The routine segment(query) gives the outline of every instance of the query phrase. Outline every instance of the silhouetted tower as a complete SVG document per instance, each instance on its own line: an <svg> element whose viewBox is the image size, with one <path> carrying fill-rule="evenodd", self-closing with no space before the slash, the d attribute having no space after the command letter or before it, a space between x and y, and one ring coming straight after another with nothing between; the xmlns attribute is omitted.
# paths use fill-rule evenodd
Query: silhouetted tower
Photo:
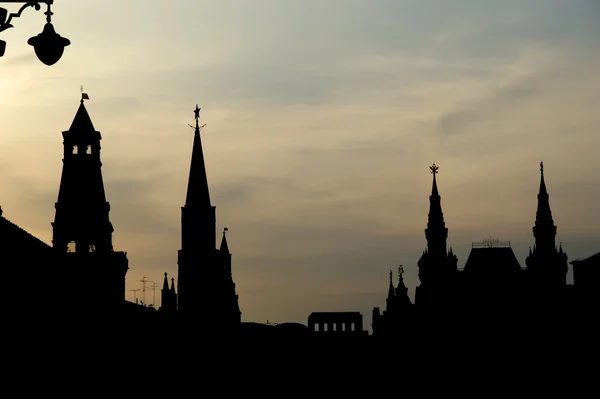
<svg viewBox="0 0 600 399"><path fill-rule="evenodd" d="M413 313L412 312L412 303L408 295L408 290L404 283L403 278L404 270L402 264L398 270L399 275L398 280L398 286L394 288L392 271L389 272L389 280L388 295L386 301L386 308L382 315L378 307L373 309L373 334L379 336L398 337L404 335L411 325Z"/></svg>
<svg viewBox="0 0 600 399"><path fill-rule="evenodd" d="M100 148L101 134L94 127L82 99L88 97L84 92L79 108L69 130L62 132L64 149L63 166L54 221L52 244L63 268L62 273L65 278L75 280L71 286L73 290L85 287L88 304L92 304L96 301L103 304L110 302L122 303L125 299L125 278L128 268L126 253L113 251L112 239L113 227L109 219L110 204L106 199L101 169ZM98 282L98 288L87 285L91 280ZM75 297L82 294L70 293Z"/></svg>
<svg viewBox="0 0 600 399"><path fill-rule="evenodd" d="M177 295L176 291L174 278L171 278L171 294L174 308L176 309L177 303Z"/></svg>
<svg viewBox="0 0 600 399"><path fill-rule="evenodd" d="M75 252L79 253L112 251L112 239L113 227L109 219L110 206L106 199L101 169L100 150L101 133L95 130L89 115L82 99L80 106L68 131L62 132L63 136L64 154L62 174L58 198L55 207L56 211L53 225L53 247L61 252Z"/></svg>
<svg viewBox="0 0 600 399"><path fill-rule="evenodd" d="M398 284L396 288L394 288L392 271L389 272L389 279L388 296L386 300L386 309L385 314L389 316L395 316L396 314L400 315L406 313L406 306L410 307L412 303L408 295L408 290L404 283L403 278L404 269L403 266L399 266L398 271Z"/></svg>
<svg viewBox="0 0 600 399"><path fill-rule="evenodd" d="M441 198L438 190L436 177L439 167L434 164L429 168L433 176L432 190L429 198L430 204L427 227L425 233L427 244L427 248L423 253L418 263L419 277L421 284L416 290L415 297L415 304L419 305L426 304L449 304L452 292L456 290L455 286L457 271L457 258L451 250L447 252L447 244L448 230L445 225L441 204Z"/></svg>
<svg viewBox="0 0 600 399"><path fill-rule="evenodd" d="M239 307L237 310L238 314L232 316L229 296L230 292L224 290L224 281L231 279L231 271L230 256L228 267L224 262L224 258L216 247L216 222L215 207L211 204L200 133L203 126L199 126L199 117L200 109L197 105L194 111L196 122L189 178L185 205L182 209L182 247L178 254L178 313L181 318L189 320L193 319L208 324L212 327L235 319L239 321Z"/></svg>
<svg viewBox="0 0 600 399"><path fill-rule="evenodd" d="M395 296L398 309L402 311L406 309L406 307L411 307L412 303L408 295L408 289L405 285L403 279L404 269L402 265L400 265L398 271L399 275L399 279L398 284L395 290Z"/></svg>
<svg viewBox="0 0 600 399"><path fill-rule="evenodd" d="M389 272L389 278L388 295L386 299L386 308L385 313L388 314L394 313L396 309L396 305L395 290L393 283L393 274L391 269Z"/></svg>
<svg viewBox="0 0 600 399"><path fill-rule="evenodd" d="M233 324L241 322L241 312L239 306L239 299L235 289L235 284L233 280L231 261L232 256L229 250L226 235L228 229L224 227L222 239L219 251L221 255L225 271L224 276L224 314L227 322L233 323Z"/></svg>
<svg viewBox="0 0 600 399"><path fill-rule="evenodd" d="M163 286L161 292L161 311L170 316L175 316L177 309L176 299L177 301L176 294L174 284L174 278L171 279L171 288L169 288L168 275L165 271L164 275Z"/></svg>
<svg viewBox="0 0 600 399"><path fill-rule="evenodd" d="M543 163L540 163L540 171L541 175L536 216L535 224L533 228L533 233L535 240L534 248L530 252L526 260L527 269L535 282L550 286L562 287L566 285L566 277L568 269L567 255L562 248L562 242L557 249L556 242L556 238L557 228L554 224L549 202L549 197L545 182L543 167Z"/></svg>

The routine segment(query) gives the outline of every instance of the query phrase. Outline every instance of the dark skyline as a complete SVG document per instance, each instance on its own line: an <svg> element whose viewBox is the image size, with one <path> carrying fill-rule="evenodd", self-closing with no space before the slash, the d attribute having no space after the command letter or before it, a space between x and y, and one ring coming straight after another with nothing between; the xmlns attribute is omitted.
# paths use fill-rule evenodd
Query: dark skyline
<svg viewBox="0 0 600 399"><path fill-rule="evenodd" d="M460 1L452 9L429 2L383 2L370 6L354 2L317 6L316 1L299 5L284 1L256 10L198 3L197 8L184 8L185 1L173 1L173 12L187 10L158 32L160 10L124 5L140 16L130 30L120 17L100 10L103 1L84 5L64 0L55 6L54 22L73 41L62 60L50 69L40 65L24 42L39 29L40 15L21 19L17 29L3 33L12 50L2 60L3 75L0 79L1 204L6 216L49 244L60 175L62 146L60 133L70 126L81 83L92 99L86 104L96 128L103 133L103 168L116 248L127 248L131 269L127 280L128 300L144 275L160 284L165 270L174 276L180 237L180 208L184 205L192 142L193 107L198 102L206 125L203 140L211 197L217 207L218 233L227 226L243 316L256 321L305 321L311 311L360 310L368 320L371 308L385 301L387 271L403 263L405 283L412 298L417 284L417 263L424 245L430 189L429 166L434 162L441 167L438 179L450 244L463 267L473 242L490 237L510 241L522 267L533 239L530 230L535 219L540 161L544 161L549 195L559 242L568 250L570 260L591 255L600 248L600 214L594 206L600 191L597 178L600 120L595 109L600 93L597 72L600 60L592 48L598 33L598 8L589 2L530 2L526 5ZM88 22L101 16L116 29L112 33ZM162 56L147 65L150 43ZM127 35L128 41L115 41L116 35ZM90 56L104 61L89 65Z"/></svg>

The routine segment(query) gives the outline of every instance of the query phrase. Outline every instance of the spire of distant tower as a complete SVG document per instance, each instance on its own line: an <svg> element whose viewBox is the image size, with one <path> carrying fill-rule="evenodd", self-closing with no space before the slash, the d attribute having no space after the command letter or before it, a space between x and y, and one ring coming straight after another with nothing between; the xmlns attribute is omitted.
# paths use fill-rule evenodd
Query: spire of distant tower
<svg viewBox="0 0 600 399"><path fill-rule="evenodd" d="M537 251L552 252L555 250L555 239L557 227L554 224L549 202L549 197L545 182L543 161L540 164L540 181L539 192L537 196L538 200L535 224L533 228L533 233L535 238Z"/></svg>
<svg viewBox="0 0 600 399"><path fill-rule="evenodd" d="M226 236L228 229L226 226L223 230L223 234L221 243L220 247L220 251L224 254L230 254L227 241Z"/></svg>
<svg viewBox="0 0 600 399"><path fill-rule="evenodd" d="M171 293L174 294L175 294L175 285L174 280L176 279L172 278L171 279Z"/></svg>
<svg viewBox="0 0 600 399"><path fill-rule="evenodd" d="M194 138L191 163L185 207L192 207L197 206L202 207L211 207L207 176L200 134L201 129L206 125L200 126L199 127L200 109L197 104L195 111L194 109L196 125L194 131Z"/></svg>
<svg viewBox="0 0 600 399"><path fill-rule="evenodd" d="M388 300L389 300L394 297L395 289L394 290L393 279L393 274L391 269L389 272L389 283L388 296Z"/></svg>
<svg viewBox="0 0 600 399"><path fill-rule="evenodd" d="M446 243L448 232L448 230L445 226L444 218L441 206L441 198L438 190L436 176L438 174L439 167L434 163L429 169L433 176L432 189L430 197L430 208L428 216L428 223L425 231L428 244L428 250L429 254L438 257L446 256Z"/></svg>
<svg viewBox="0 0 600 399"><path fill-rule="evenodd" d="M168 276L166 271L164 274L163 288L162 289L163 291L167 291L169 289L168 282Z"/></svg>

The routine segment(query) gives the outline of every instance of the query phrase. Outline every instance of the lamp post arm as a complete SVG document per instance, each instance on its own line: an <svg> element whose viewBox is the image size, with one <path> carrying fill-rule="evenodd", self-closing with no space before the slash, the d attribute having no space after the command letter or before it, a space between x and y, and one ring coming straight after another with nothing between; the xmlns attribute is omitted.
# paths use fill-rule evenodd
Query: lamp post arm
<svg viewBox="0 0 600 399"><path fill-rule="evenodd" d="M53 0L30 1L16 0L7 0L3 1L0 1L0 3L24 3L19 10L15 13L10 13L7 19L4 23L0 20L0 32L1 32L9 28L14 27L10 22L11 22L13 18L17 18L21 16L22 12L28 7L34 7L36 11L40 11L41 7L40 3L44 3L49 5L53 4Z"/></svg>

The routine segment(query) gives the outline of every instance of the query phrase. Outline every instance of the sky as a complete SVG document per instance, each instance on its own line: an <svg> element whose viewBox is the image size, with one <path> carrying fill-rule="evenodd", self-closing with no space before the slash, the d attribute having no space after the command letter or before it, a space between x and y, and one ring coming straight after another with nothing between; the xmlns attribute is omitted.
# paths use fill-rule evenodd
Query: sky
<svg viewBox="0 0 600 399"><path fill-rule="evenodd" d="M377 0L230 0L212 1L190 0L55 0L53 22L57 32L72 41L59 62L50 68L38 61L26 40L42 31L44 14L28 8L0 38L7 42L6 55L0 59L0 200L4 216L49 244L62 164L62 131L68 129L79 105L81 84L91 99L85 103L96 129L102 133L103 176L114 229L114 248L128 252L127 299L132 300L144 277L161 285L164 271L176 278L181 216L190 165L195 105L202 107L203 145L213 205L217 206L217 229L226 227L243 321L305 322L312 311L361 311L368 328L373 306L385 307L389 270L404 264L404 277L411 298L418 283L417 262L424 248L432 163L439 166L438 182L449 240L462 268L473 243L489 237L509 241L522 267L532 238L542 160L558 237L570 260L590 256L600 249L599 179L600 105L600 2L593 0ZM146 303L154 301L148 284Z"/></svg>

